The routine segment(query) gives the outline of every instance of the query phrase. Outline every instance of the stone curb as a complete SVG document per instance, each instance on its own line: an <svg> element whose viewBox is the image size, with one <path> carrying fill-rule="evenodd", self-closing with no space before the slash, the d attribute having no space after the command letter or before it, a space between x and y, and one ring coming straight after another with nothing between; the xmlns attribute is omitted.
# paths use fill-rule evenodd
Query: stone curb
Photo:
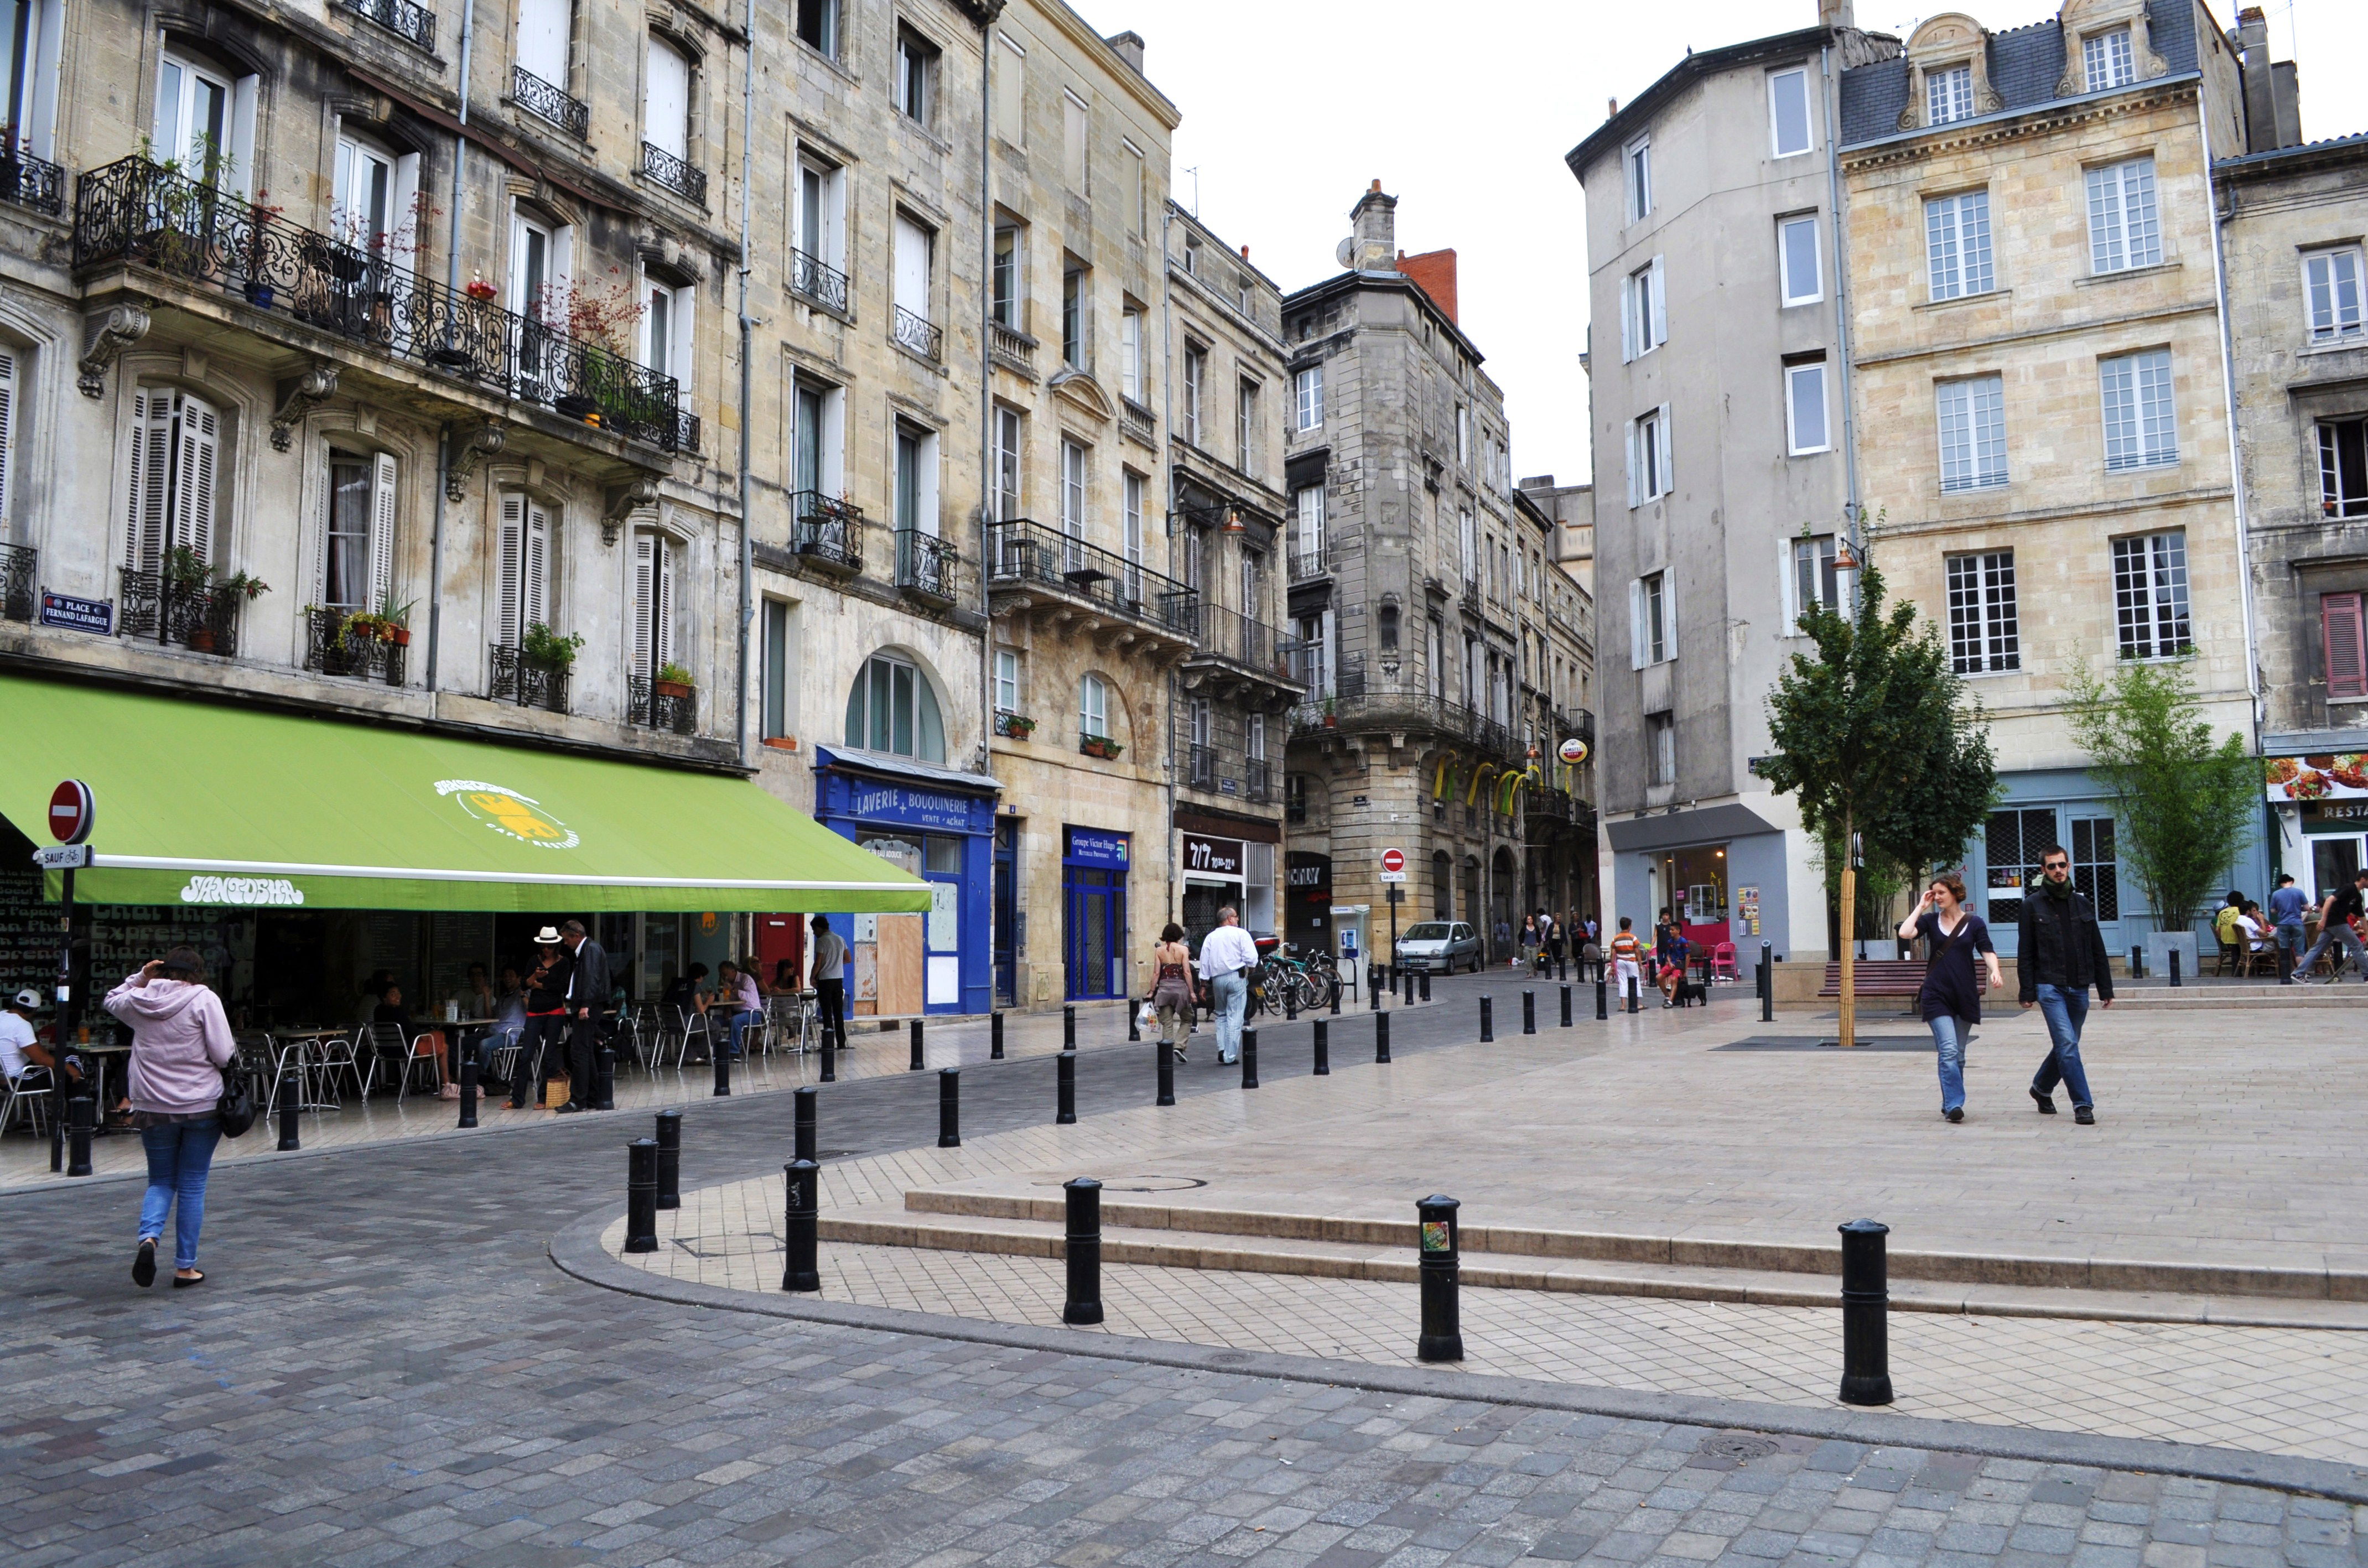
<svg viewBox="0 0 2368 1568"><path fill-rule="evenodd" d="M2193 1445L1892 1415L1622 1390L1418 1368L1400 1368L988 1322L676 1281L625 1265L607 1253L600 1238L623 1210L607 1207L564 1226L548 1243L548 1255L559 1271L591 1285L653 1301L890 1334L917 1335L1227 1375L1339 1386L1473 1403L1521 1406L1668 1424L1758 1431L1864 1445L1969 1453L1985 1457L2191 1477L2368 1504L2368 1467Z"/></svg>

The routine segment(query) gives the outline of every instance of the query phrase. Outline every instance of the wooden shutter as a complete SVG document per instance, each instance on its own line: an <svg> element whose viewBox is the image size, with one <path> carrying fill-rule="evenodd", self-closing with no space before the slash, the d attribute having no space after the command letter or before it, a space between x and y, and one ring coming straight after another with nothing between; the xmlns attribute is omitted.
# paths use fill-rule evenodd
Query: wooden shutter
<svg viewBox="0 0 2368 1568"><path fill-rule="evenodd" d="M0 523L5 523L8 517L8 481L11 465L15 383L15 356L0 350Z"/></svg>
<svg viewBox="0 0 2368 1568"><path fill-rule="evenodd" d="M549 594L550 515L546 507L530 501L527 502L521 565L521 611L526 624L550 624Z"/></svg>
<svg viewBox="0 0 2368 1568"><path fill-rule="evenodd" d="M168 497L172 466L172 393L160 389L138 389L133 395L131 480L128 523L126 565L134 571L159 572L167 544Z"/></svg>
<svg viewBox="0 0 2368 1568"><path fill-rule="evenodd" d="M374 455L370 517L369 607L374 610L394 594L397 460L390 454L381 453Z"/></svg>
<svg viewBox="0 0 2368 1568"><path fill-rule="evenodd" d="M185 393L179 396L178 441L171 542L176 548L187 548L202 562L211 562L213 555L218 451L219 415L209 403Z"/></svg>
<svg viewBox="0 0 2368 1568"><path fill-rule="evenodd" d="M500 526L497 574L497 613L496 642L516 647L521 641L523 626L520 617L524 560L524 496L514 492L503 494Z"/></svg>
<svg viewBox="0 0 2368 1568"><path fill-rule="evenodd" d="M1632 275L1622 279L1619 310L1622 363L1631 362L1640 351L1635 340L1634 323L1636 312L1636 278Z"/></svg>
<svg viewBox="0 0 2368 1568"><path fill-rule="evenodd" d="M2355 593L2323 595L2321 599L2328 698L2334 699L2368 698L2368 642L2363 642L2363 595Z"/></svg>
<svg viewBox="0 0 2368 1568"><path fill-rule="evenodd" d="M652 637L654 617L658 590L656 576L658 565L656 537L645 532L635 534L633 570L632 672L647 676L654 669Z"/></svg>

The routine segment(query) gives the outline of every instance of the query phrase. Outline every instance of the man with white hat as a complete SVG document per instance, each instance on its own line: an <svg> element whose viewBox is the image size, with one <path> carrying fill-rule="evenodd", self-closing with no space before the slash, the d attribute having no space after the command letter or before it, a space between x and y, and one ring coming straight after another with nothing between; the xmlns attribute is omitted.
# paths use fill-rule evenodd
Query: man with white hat
<svg viewBox="0 0 2368 1568"><path fill-rule="evenodd" d="M0 1074L4 1074L8 1085L14 1086L29 1065L51 1069L55 1064L50 1052L39 1044L31 1018L42 1006L41 993L28 986L14 994L0 1012Z"/></svg>

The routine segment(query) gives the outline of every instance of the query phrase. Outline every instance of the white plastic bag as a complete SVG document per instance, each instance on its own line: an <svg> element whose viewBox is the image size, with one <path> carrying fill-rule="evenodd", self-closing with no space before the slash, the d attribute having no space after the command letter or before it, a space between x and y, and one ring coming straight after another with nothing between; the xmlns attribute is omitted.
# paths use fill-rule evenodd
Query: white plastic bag
<svg viewBox="0 0 2368 1568"><path fill-rule="evenodd" d="M1147 1035L1157 1028L1158 1025L1156 1009L1152 1002L1145 1000L1140 1005L1137 1020L1139 1031Z"/></svg>

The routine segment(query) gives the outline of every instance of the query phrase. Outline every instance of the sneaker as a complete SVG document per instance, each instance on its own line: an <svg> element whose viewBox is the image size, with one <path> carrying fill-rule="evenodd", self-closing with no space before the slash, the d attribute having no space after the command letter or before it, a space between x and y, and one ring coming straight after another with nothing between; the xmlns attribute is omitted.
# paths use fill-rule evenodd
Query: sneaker
<svg viewBox="0 0 2368 1568"><path fill-rule="evenodd" d="M2039 1114L2049 1115L2057 1114L2057 1108L2051 1095L2044 1094L2034 1086L2028 1091L2036 1103Z"/></svg>
<svg viewBox="0 0 2368 1568"><path fill-rule="evenodd" d="M1942 1113L1944 1119L1953 1124L1962 1122L1964 1119L1964 1111L1962 1107L1947 1108Z"/></svg>
<svg viewBox="0 0 2368 1568"><path fill-rule="evenodd" d="M2077 1124L2085 1125L2094 1125L2096 1120L2092 1108L2084 1106L2075 1107L2075 1119Z"/></svg>

